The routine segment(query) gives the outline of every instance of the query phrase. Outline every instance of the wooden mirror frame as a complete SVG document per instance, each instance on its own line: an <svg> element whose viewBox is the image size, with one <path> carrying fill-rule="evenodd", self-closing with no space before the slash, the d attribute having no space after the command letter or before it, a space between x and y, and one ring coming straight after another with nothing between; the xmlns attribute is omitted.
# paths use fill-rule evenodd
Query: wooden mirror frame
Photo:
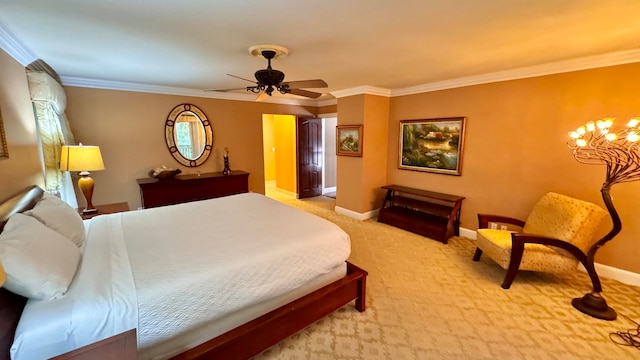
<svg viewBox="0 0 640 360"><path fill-rule="evenodd" d="M169 151L176 161L185 166L190 167L196 167L202 165L208 158L212 150L213 138L212 126L203 111L196 106L191 104L184 103L173 108L169 114L165 123L165 139ZM184 112L189 112L195 114L202 123L205 134L205 142L203 151L197 159L188 159L179 152L175 139L175 124L177 120Z"/></svg>
<svg viewBox="0 0 640 360"><path fill-rule="evenodd" d="M0 115L0 158L9 158L7 144L5 136L2 117L1 112Z"/></svg>

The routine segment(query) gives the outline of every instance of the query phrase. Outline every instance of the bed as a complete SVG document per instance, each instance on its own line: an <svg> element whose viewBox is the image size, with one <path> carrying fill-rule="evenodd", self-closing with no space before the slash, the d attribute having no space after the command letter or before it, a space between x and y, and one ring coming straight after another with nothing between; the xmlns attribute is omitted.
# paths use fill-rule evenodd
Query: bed
<svg viewBox="0 0 640 360"><path fill-rule="evenodd" d="M83 223L82 239L77 241L81 260L67 290L51 299L27 299L3 288L0 292L0 358L11 356L17 360L51 357L135 328L138 340L138 358L145 359L249 358L353 300L358 311L365 311L366 271L346 261L350 252L349 236L335 224L254 193L248 193L221 198L130 212L98 216ZM36 186L24 190L0 204L0 231L15 231L19 220L26 221L29 215L36 216L43 202L52 200ZM6 252L0 258L6 261Z"/></svg>

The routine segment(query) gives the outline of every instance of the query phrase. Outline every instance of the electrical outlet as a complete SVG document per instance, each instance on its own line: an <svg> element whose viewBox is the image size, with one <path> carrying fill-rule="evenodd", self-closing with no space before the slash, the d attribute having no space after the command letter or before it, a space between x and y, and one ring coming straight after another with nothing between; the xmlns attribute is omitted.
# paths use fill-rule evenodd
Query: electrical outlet
<svg viewBox="0 0 640 360"><path fill-rule="evenodd" d="M505 225L501 225L500 228L502 230L507 230L507 226Z"/></svg>
<svg viewBox="0 0 640 360"><path fill-rule="evenodd" d="M497 224L493 222L491 222L489 223L490 229L497 229Z"/></svg>

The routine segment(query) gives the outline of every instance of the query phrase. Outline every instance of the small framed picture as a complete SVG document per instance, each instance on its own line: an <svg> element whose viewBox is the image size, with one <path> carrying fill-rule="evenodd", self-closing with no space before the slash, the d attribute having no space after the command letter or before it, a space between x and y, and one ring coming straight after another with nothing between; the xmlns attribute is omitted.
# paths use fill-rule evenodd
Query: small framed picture
<svg viewBox="0 0 640 360"><path fill-rule="evenodd" d="M466 117L453 117L451 118L444 118L417 120L406 120L400 121L399 156L399 169L413 170L452 175L461 175L461 168L464 145L464 134Z"/></svg>
<svg viewBox="0 0 640 360"><path fill-rule="evenodd" d="M347 156L361 157L363 148L363 125L338 125L336 128L336 155Z"/></svg>

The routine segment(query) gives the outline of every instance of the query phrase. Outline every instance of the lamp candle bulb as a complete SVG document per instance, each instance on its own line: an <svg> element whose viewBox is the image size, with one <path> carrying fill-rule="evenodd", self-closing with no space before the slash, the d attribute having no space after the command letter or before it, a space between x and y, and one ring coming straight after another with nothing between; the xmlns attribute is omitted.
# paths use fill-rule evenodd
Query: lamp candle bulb
<svg viewBox="0 0 640 360"><path fill-rule="evenodd" d="M640 140L640 137L637 132L630 132L627 136L627 140L631 142L638 142L636 141Z"/></svg>
<svg viewBox="0 0 640 360"><path fill-rule="evenodd" d="M612 126L615 119L616 118L610 117L609 118L605 118L604 120L607 128L610 128Z"/></svg>

